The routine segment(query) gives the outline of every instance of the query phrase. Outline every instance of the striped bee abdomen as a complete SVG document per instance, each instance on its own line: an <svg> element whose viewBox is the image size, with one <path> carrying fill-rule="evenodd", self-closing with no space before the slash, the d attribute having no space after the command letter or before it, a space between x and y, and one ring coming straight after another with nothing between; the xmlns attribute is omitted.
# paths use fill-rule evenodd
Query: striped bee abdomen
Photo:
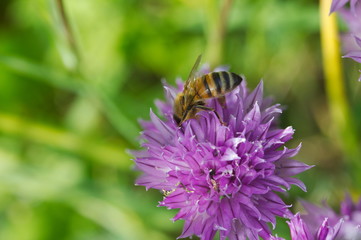
<svg viewBox="0 0 361 240"><path fill-rule="evenodd" d="M202 85L200 88L200 97L203 98L219 97L225 95L226 93L231 91L241 83L243 79L238 75L234 73L223 71L219 72L212 72L205 75L204 75L198 79L200 84Z"/></svg>

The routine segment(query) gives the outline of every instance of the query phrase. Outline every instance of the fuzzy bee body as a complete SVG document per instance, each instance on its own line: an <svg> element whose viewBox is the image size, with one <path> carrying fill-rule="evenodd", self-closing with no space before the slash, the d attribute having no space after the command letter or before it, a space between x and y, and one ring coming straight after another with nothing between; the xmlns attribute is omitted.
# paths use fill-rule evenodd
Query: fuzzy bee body
<svg viewBox="0 0 361 240"><path fill-rule="evenodd" d="M227 93L231 91L237 86L241 83L242 79L240 76L234 73L223 71L219 72L212 72L195 79L187 88L188 93L194 91L196 94L195 100L199 99L216 98L223 96Z"/></svg>
<svg viewBox="0 0 361 240"><path fill-rule="evenodd" d="M242 81L242 77L234 73L229 72L225 71L216 72L212 72L199 77L193 77L194 73L197 68L200 61L200 56L199 56L184 86L184 90L177 95L174 101L174 118L176 122L180 125L185 121L189 119L194 118L197 113L202 110L206 110L215 112L220 121L223 123L215 110L206 106L205 105L205 99L214 98L222 99L226 93L231 91L237 87Z"/></svg>

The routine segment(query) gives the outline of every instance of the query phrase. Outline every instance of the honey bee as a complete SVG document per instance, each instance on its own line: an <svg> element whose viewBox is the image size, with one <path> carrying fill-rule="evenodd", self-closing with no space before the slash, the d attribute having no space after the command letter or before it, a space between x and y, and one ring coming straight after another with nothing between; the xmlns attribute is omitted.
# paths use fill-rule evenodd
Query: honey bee
<svg viewBox="0 0 361 240"><path fill-rule="evenodd" d="M205 106L205 100L211 98L218 98L220 103L224 103L225 99L224 95L237 87L242 82L243 78L237 74L225 71L215 72L211 72L199 77L194 76L201 59L201 54L197 59L191 71L182 91L176 97L174 101L174 113L173 117L179 126L186 120L194 118L199 111L205 110L214 112L222 124L223 123L217 112L212 108Z"/></svg>

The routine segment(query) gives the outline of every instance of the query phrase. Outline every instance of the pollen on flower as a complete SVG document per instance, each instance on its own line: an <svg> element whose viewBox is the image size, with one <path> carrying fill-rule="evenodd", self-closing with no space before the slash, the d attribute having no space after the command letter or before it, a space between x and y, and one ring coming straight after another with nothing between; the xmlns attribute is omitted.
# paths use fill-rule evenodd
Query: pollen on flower
<svg viewBox="0 0 361 240"><path fill-rule="evenodd" d="M166 102L157 101L157 105L161 114L162 119L150 111L151 121L140 121L144 130L141 135L143 151L132 151L137 170L143 173L137 180L136 184L162 191L164 196L158 206L164 206L170 209L180 209L173 220L183 219L185 223L181 238L197 235L203 240L211 240L218 231L221 239L257 239L261 237L265 239L280 239L273 236L268 224L276 225L276 216L289 217L293 216L288 209L290 206L284 203L277 193L287 191L291 185L295 185L306 191L305 185L293 176L312 167L292 159L298 153L300 146L289 149L283 145L292 138L294 131L292 127L282 129L277 127L277 119L282 111L279 104L274 104L268 99L263 99L263 82L259 83L257 87L251 92L247 89L245 79L238 87L225 95L225 104L221 105L217 99L211 99L205 102L206 106L216 110L219 116L214 111L199 111L196 119L186 120L180 127L173 118L173 104L175 96L182 90L183 86L180 82L177 88L165 85ZM225 123L221 124L220 119Z"/></svg>

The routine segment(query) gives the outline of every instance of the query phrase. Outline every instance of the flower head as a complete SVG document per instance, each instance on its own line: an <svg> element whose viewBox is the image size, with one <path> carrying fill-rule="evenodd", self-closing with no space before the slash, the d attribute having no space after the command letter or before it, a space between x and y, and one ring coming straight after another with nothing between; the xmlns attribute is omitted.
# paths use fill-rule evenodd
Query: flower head
<svg viewBox="0 0 361 240"><path fill-rule="evenodd" d="M309 240L346 240L361 239L361 198L358 204L354 204L351 200L348 195L345 200L341 205L341 214L336 214L333 210L326 206L320 207L314 205L303 201L303 205L307 212L307 215L301 215L298 213L288 222L291 232L292 239Z"/></svg>
<svg viewBox="0 0 361 240"><path fill-rule="evenodd" d="M176 89L165 84L166 102L157 101L156 104L164 118L163 120L150 111L151 121L141 121L144 130L141 137L146 141L142 144L143 150L133 152L137 169L144 173L137 181L137 185L158 189L164 192L164 199L158 205L180 210L173 220L185 219L184 228L180 238L196 235L205 240L212 239L218 230L221 239L256 239L260 236L264 239L279 239L272 236L268 224L276 225L276 216L291 217L289 206L283 202L276 192L284 192L290 189L291 184L296 185L305 190L304 184L293 176L310 168L310 166L292 159L296 155L300 148L289 149L283 145L291 139L294 132L291 126L284 129L277 128L277 119L281 112L279 104L272 105L270 99L263 99L263 82L259 84L253 92L249 92L244 81L235 90L225 95L226 103L224 107L214 98L206 102L207 107L213 108L225 124L221 124L219 119L213 111L200 111L195 119L186 120L179 128L173 117L172 107L175 96L183 89L183 84L180 80Z"/></svg>

